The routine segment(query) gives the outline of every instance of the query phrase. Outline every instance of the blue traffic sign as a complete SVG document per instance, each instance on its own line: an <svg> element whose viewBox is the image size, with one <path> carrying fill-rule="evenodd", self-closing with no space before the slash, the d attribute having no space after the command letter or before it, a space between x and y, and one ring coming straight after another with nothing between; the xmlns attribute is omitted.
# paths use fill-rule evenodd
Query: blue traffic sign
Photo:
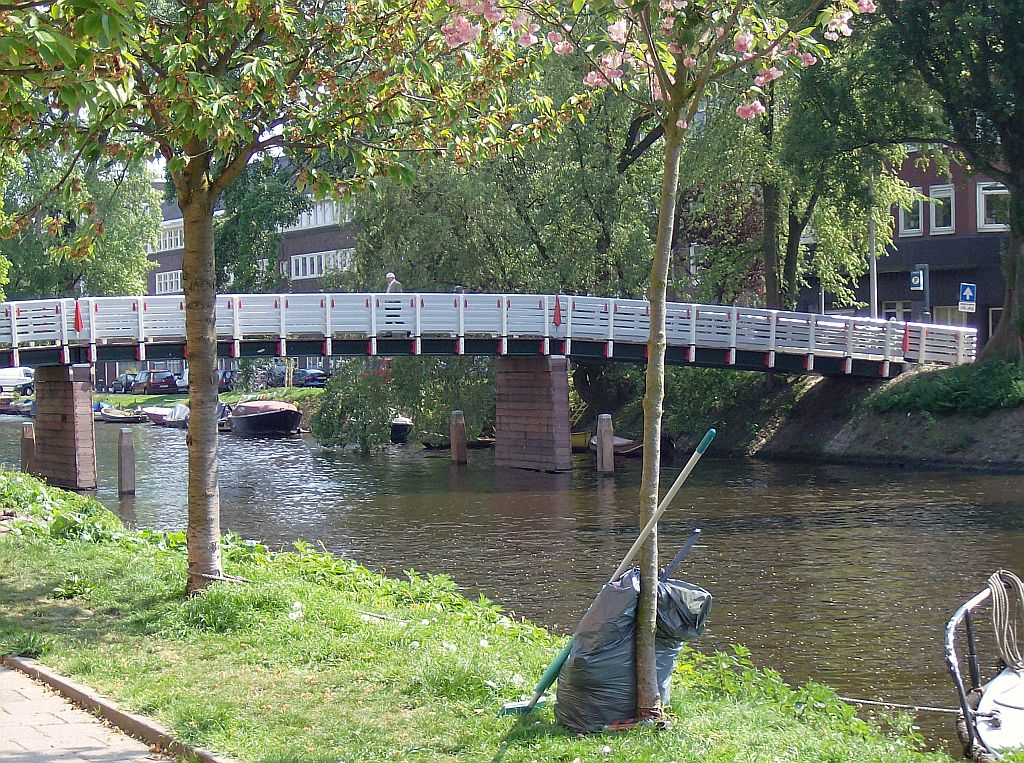
<svg viewBox="0 0 1024 763"><path fill-rule="evenodd" d="M910 275L910 290L924 290L924 270L913 270Z"/></svg>
<svg viewBox="0 0 1024 763"><path fill-rule="evenodd" d="M976 303L977 285L972 283L960 283L960 302L971 303Z"/></svg>

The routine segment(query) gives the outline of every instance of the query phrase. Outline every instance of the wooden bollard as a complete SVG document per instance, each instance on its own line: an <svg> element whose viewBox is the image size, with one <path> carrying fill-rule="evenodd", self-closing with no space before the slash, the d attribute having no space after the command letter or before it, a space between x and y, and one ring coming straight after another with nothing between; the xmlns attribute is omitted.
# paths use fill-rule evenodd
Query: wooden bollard
<svg viewBox="0 0 1024 763"><path fill-rule="evenodd" d="M119 433L118 450L118 495L134 495L136 491L136 474L135 451L132 430L128 428L122 428Z"/></svg>
<svg viewBox="0 0 1024 763"><path fill-rule="evenodd" d="M22 472L29 474L33 473L35 468L36 446L34 427L33 422L25 422L22 427L21 446L21 468Z"/></svg>
<svg viewBox="0 0 1024 763"><path fill-rule="evenodd" d="M598 416L597 435L597 471L603 475L610 475L614 473L614 436L611 414L602 414Z"/></svg>
<svg viewBox="0 0 1024 763"><path fill-rule="evenodd" d="M457 410L451 412L450 429L450 450L452 463L461 464L467 463L467 449L466 428L464 414L462 410Z"/></svg>

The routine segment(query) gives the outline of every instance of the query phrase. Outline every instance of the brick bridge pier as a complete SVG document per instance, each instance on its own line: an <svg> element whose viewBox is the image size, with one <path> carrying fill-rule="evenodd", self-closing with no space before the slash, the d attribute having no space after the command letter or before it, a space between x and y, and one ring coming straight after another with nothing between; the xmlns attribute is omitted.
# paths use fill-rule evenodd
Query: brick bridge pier
<svg viewBox="0 0 1024 763"><path fill-rule="evenodd" d="M497 357L496 362L496 376L495 465L554 472L571 470L567 361L565 356L543 356L539 357Z"/></svg>
<svg viewBox="0 0 1024 763"><path fill-rule="evenodd" d="M93 389L90 367L86 365L60 366L49 365L37 367L34 378L36 401L36 449L33 472L53 485L76 490L94 489L97 483L92 395Z"/></svg>

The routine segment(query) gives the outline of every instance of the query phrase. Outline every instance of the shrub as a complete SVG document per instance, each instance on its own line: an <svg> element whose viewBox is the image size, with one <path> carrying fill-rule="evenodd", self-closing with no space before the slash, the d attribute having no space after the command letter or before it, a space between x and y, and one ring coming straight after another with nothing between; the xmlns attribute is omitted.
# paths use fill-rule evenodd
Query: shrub
<svg viewBox="0 0 1024 763"><path fill-rule="evenodd" d="M1024 403L1024 366L1002 361L989 361L920 373L897 382L872 394L862 404L869 410L880 413L894 411L914 413L944 413L960 411L981 416L997 410L1015 408Z"/></svg>

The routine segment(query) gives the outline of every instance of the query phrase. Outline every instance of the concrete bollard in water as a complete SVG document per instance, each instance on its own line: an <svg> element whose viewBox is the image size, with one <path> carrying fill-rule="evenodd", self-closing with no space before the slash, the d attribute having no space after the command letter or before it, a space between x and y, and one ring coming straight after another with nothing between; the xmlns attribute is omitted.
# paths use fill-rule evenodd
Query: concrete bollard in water
<svg viewBox="0 0 1024 763"><path fill-rule="evenodd" d="M462 410L457 410L451 412L450 431L450 450L452 463L461 464L467 463L467 449L466 428L464 414Z"/></svg>
<svg viewBox="0 0 1024 763"><path fill-rule="evenodd" d="M135 451L132 430L128 428L122 428L119 433L118 450L118 495L134 495L136 491L136 474Z"/></svg>
<svg viewBox="0 0 1024 763"><path fill-rule="evenodd" d="M34 426L33 422L25 422L22 427L21 444L21 468L22 472L29 474L33 473L35 468L36 444Z"/></svg>
<svg viewBox="0 0 1024 763"><path fill-rule="evenodd" d="M602 414L598 416L597 435L597 471L603 475L610 475L614 473L614 435L611 414Z"/></svg>

